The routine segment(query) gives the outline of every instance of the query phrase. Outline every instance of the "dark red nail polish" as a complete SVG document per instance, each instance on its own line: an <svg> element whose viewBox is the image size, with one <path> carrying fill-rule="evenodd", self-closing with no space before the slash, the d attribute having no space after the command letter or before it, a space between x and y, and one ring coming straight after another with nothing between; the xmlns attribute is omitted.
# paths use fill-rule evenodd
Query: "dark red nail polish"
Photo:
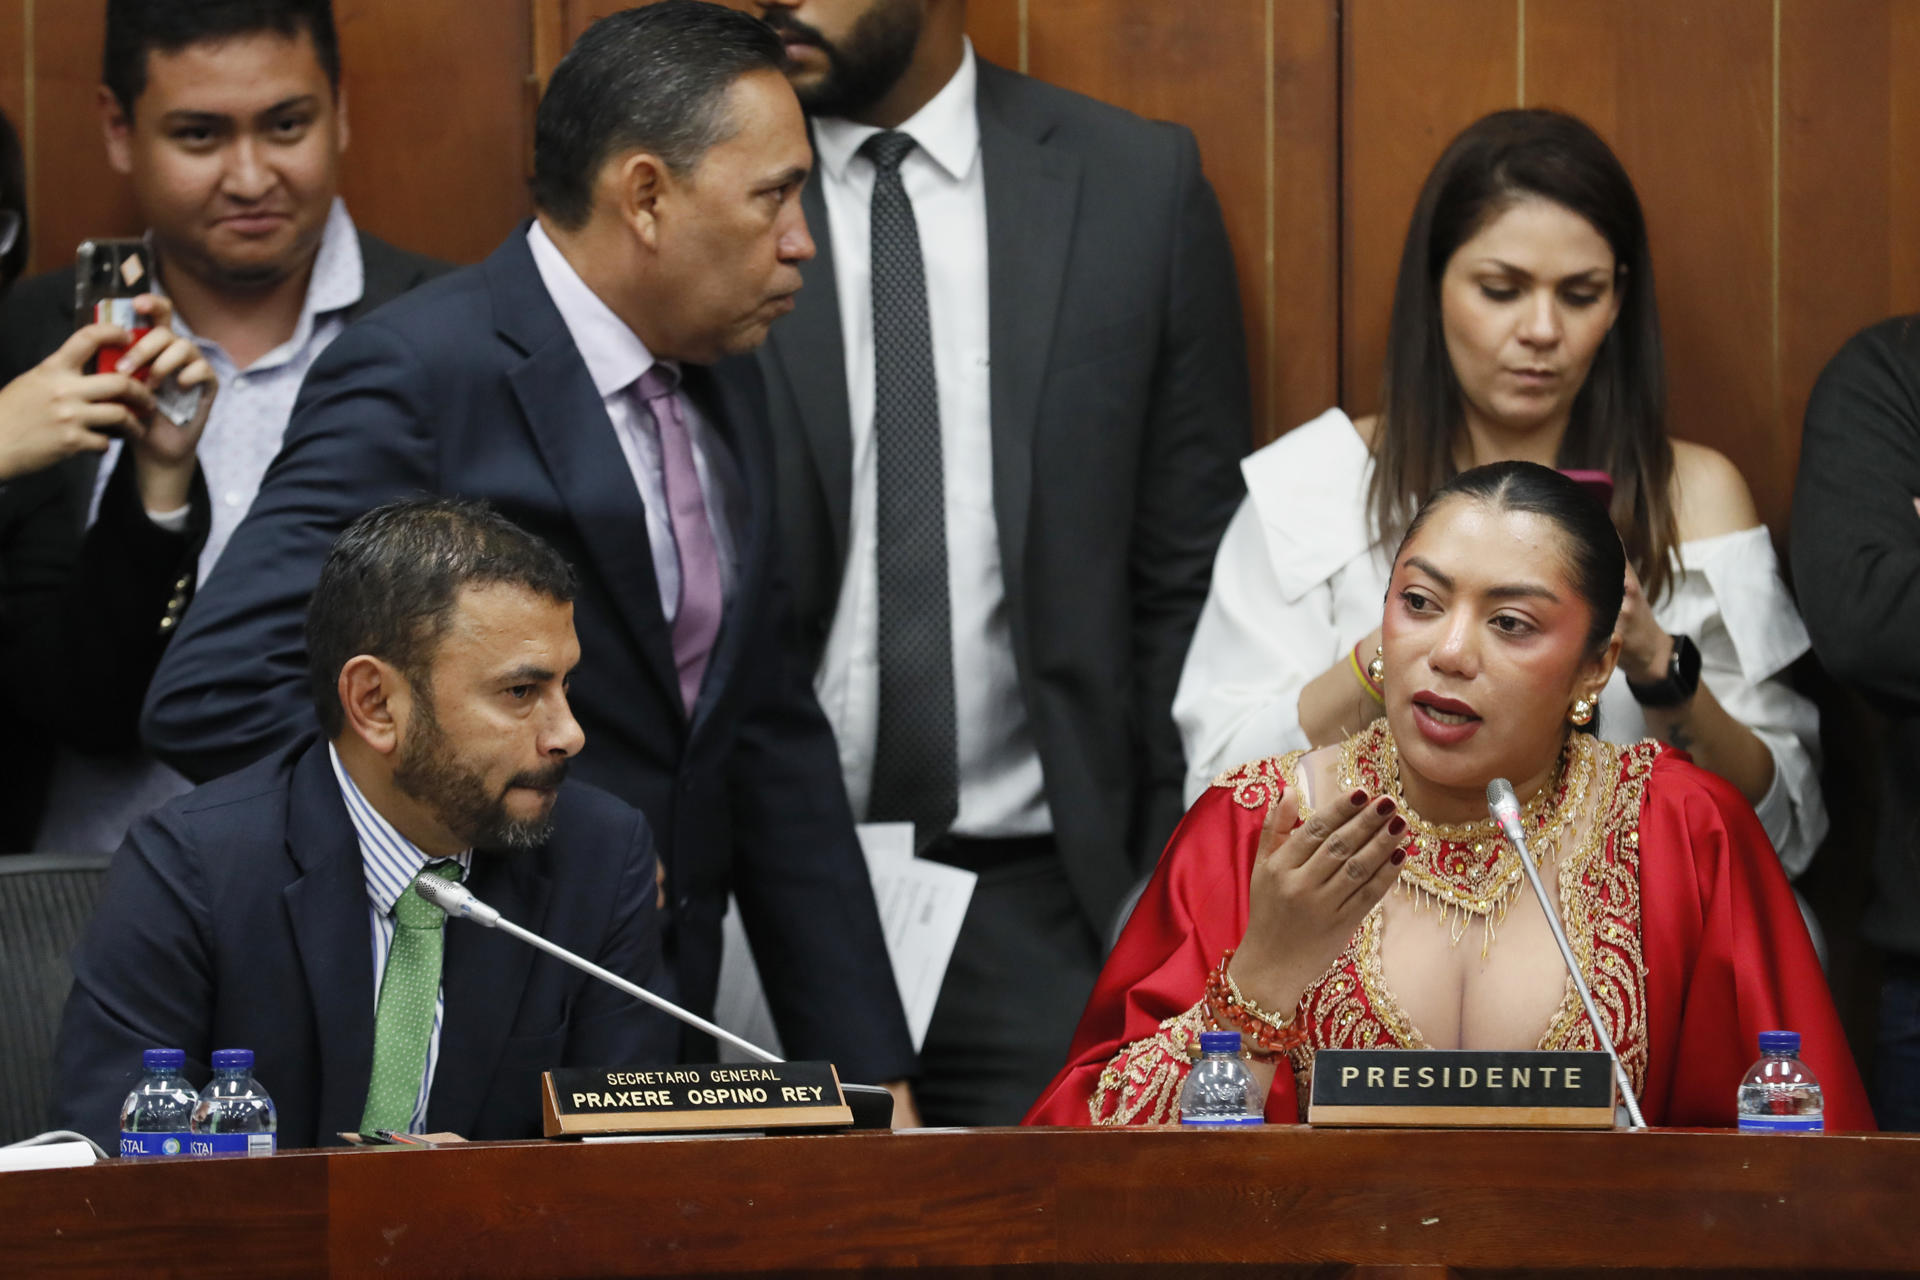
<svg viewBox="0 0 1920 1280"><path fill-rule="evenodd" d="M1393 851L1390 860L1395 865L1399 865L1404 862L1407 852L1403 849L1397 849Z"/></svg>
<svg viewBox="0 0 1920 1280"><path fill-rule="evenodd" d="M1356 808L1364 805L1367 797L1366 792L1362 789L1358 789L1351 794L1350 799L1350 803Z"/></svg>
<svg viewBox="0 0 1920 1280"><path fill-rule="evenodd" d="M1405 831L1407 825L1404 818L1396 815L1391 820L1386 826L1390 835L1398 836Z"/></svg>
<svg viewBox="0 0 1920 1280"><path fill-rule="evenodd" d="M1382 797L1378 802L1375 807L1378 814L1383 817L1393 813L1395 806L1394 801L1388 797Z"/></svg>

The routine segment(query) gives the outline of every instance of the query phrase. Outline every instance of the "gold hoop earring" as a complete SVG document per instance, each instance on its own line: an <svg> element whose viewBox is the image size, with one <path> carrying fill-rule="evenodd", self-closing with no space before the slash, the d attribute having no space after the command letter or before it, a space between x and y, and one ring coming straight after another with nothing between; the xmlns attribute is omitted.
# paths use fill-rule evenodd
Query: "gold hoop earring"
<svg viewBox="0 0 1920 1280"><path fill-rule="evenodd" d="M1384 681L1384 669L1383 646L1376 646L1375 656L1368 662L1366 670L1368 676L1375 687L1383 687Z"/></svg>
<svg viewBox="0 0 1920 1280"><path fill-rule="evenodd" d="M1593 699L1582 697L1574 702L1568 716L1569 722L1576 727L1583 727L1592 722L1596 709L1596 705Z"/></svg>

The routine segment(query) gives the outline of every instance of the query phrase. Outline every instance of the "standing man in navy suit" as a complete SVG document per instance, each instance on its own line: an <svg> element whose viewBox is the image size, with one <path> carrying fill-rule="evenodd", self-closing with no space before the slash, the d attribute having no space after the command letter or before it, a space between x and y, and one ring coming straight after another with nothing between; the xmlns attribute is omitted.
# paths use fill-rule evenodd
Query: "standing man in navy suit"
<svg viewBox="0 0 1920 1280"><path fill-rule="evenodd" d="M780 71L780 43L754 19L716 5L670 0L596 22L557 66L537 114L534 187L538 216L482 264L450 275L347 330L311 371L278 456L244 525L191 608L151 687L142 729L157 752L193 776L210 776L255 759L309 726L300 617L330 540L372 505L420 491L480 497L554 545L581 576L576 619L583 651L572 700L593 747L579 773L644 811L662 851L671 916L666 953L685 1005L711 1010L728 892L736 893L784 1043L796 1057L832 1059L849 1078L898 1082L914 1070L911 1046L825 722L800 655L789 648L763 387L750 354L800 286L798 266L814 253L798 200L811 159L799 106Z"/></svg>
<svg viewBox="0 0 1920 1280"><path fill-rule="evenodd" d="M341 1132L451 1130L477 1139L539 1136L539 1071L556 1067L672 1062L679 1038L663 1015L506 935L448 920L409 885L423 870L461 880L506 916L646 987L664 985L657 863L645 818L607 793L566 779L583 739L566 691L581 652L573 624L576 575L551 547L476 503L418 499L372 511L344 533L321 571L310 608L311 694L325 740L301 742L172 802L137 822L114 861L100 907L80 948L56 1055L55 1122L112 1146L120 1104L137 1079L144 1047L180 1047L201 1079L218 1047L254 1049L257 1074L277 1103L281 1146L328 1145Z"/></svg>
<svg viewBox="0 0 1920 1280"><path fill-rule="evenodd" d="M1170 705L1221 534L1243 491L1236 464L1250 443L1249 388L1236 278L1221 216L1192 135L980 61L965 36L966 0L760 0L759 11L786 44L790 76L811 119L817 166L802 202L820 244L795 311L763 349L779 466L779 507L801 626L857 816L914 823L920 853L980 874L922 1051L921 1108L931 1124L1013 1124L1060 1066L1126 891L1150 868L1180 815L1184 763Z"/></svg>

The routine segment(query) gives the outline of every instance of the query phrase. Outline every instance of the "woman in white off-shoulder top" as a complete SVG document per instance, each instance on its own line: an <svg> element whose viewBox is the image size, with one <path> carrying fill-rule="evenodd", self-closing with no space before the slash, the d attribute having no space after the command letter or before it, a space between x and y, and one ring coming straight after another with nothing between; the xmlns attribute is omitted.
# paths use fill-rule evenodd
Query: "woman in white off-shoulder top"
<svg viewBox="0 0 1920 1280"><path fill-rule="evenodd" d="M1385 555L1422 499L1467 466L1522 458L1594 474L1630 555L1621 657L1591 726L1614 742L1660 737L1737 786L1754 806L1789 875L1803 870L1828 827L1818 783L1818 712L1786 682L1785 669L1810 645L1743 477L1721 453L1666 436L1663 363L1644 218L1629 179L1607 146L1585 124L1555 111L1503 111L1476 122L1453 142L1428 178L1412 218L1393 301L1380 415L1355 421L1335 408L1254 453L1242 466L1250 493L1227 530L1173 707L1189 759L1188 800L1224 769L1271 754L1338 741L1379 714L1369 664L1378 643L1388 571Z"/></svg>

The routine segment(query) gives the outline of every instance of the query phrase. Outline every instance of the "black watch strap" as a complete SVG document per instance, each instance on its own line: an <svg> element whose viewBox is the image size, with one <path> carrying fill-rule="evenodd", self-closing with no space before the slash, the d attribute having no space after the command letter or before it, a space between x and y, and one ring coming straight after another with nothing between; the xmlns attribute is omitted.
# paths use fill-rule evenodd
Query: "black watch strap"
<svg viewBox="0 0 1920 1280"><path fill-rule="evenodd" d="M1640 705L1653 708L1669 708L1681 706L1693 698L1700 683L1701 657L1696 645L1685 635L1673 635L1672 652L1666 673L1662 679L1644 683L1628 680L1629 691Z"/></svg>

